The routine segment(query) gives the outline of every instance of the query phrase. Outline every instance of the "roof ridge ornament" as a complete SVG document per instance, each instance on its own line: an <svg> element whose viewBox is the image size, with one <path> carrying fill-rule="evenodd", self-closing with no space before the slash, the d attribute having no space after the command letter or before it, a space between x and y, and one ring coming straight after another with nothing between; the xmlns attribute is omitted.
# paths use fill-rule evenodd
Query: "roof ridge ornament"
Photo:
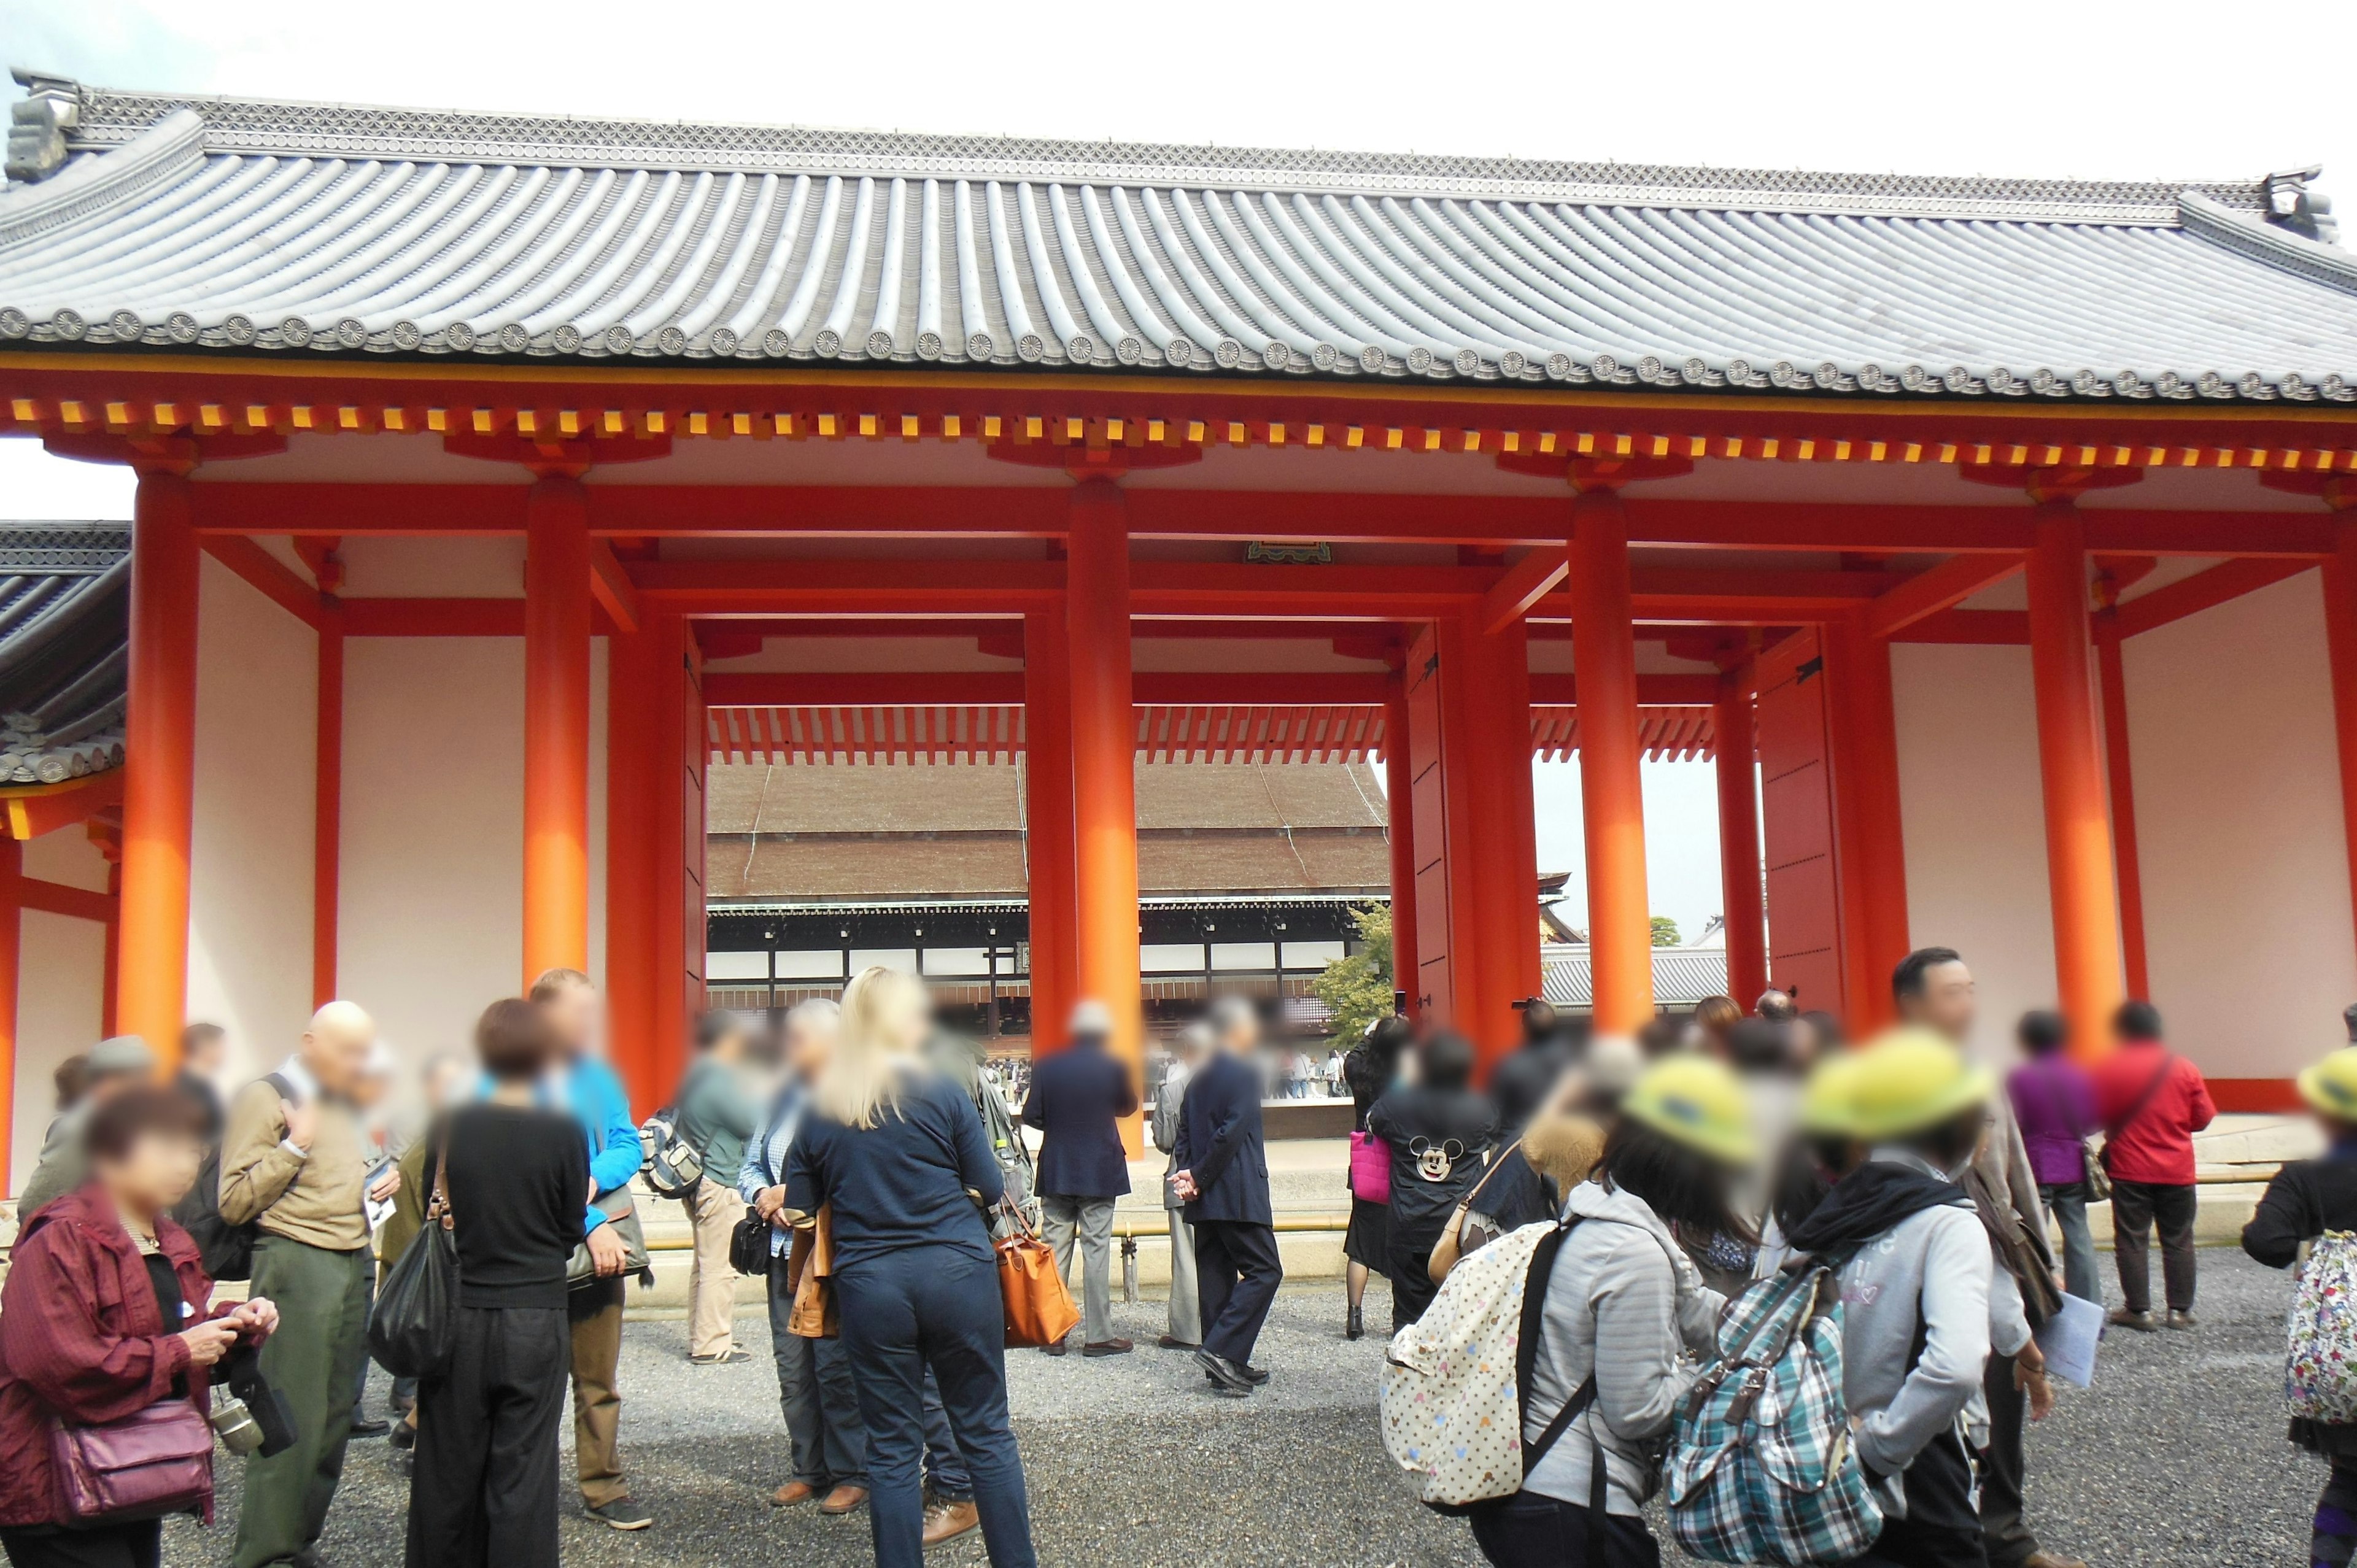
<svg viewBox="0 0 2357 1568"><path fill-rule="evenodd" d="M44 179L62 166L68 156L67 132L79 127L83 90L71 79L19 67L10 69L13 79L28 91L28 98L11 105L4 168L8 181L29 183Z"/></svg>
<svg viewBox="0 0 2357 1568"><path fill-rule="evenodd" d="M2236 211L2188 188L2179 199L2182 225L2188 231L2222 247L2347 293L2357 293L2357 255L2272 217L2259 220ZM2271 177L2269 186L2272 194L2277 177L2287 177L2288 196L2283 208L2274 208L2276 198L2271 194L2271 209L2302 219L2319 231L2330 222L2329 199L2319 192L2309 192L2304 182L2308 171L2293 185L2287 177Z"/></svg>

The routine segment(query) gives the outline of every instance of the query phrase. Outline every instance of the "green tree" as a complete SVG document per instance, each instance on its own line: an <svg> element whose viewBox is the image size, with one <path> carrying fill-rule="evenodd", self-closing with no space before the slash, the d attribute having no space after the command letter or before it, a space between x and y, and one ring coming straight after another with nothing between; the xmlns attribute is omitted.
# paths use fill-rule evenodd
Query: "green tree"
<svg viewBox="0 0 2357 1568"><path fill-rule="evenodd" d="M1394 1010L1394 988L1391 909L1383 906L1353 909L1351 913L1361 945L1360 950L1329 962L1311 983L1312 992L1330 1011L1332 1034L1346 1041L1356 1041L1372 1022Z"/></svg>
<svg viewBox="0 0 2357 1568"><path fill-rule="evenodd" d="M1677 923L1673 917L1654 916L1651 918L1651 945L1656 948L1673 948L1681 945L1682 940Z"/></svg>

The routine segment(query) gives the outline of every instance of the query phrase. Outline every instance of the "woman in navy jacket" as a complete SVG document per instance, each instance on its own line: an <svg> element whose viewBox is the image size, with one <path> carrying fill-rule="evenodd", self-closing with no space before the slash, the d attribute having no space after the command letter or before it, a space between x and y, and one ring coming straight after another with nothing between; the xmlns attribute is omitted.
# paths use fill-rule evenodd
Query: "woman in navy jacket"
<svg viewBox="0 0 2357 1568"><path fill-rule="evenodd" d="M920 1568L923 1556L923 1387L928 1368L933 1372L958 1448L968 1462L989 1560L997 1568L1035 1568L1023 1472L1007 1416L1002 1298L985 1211L1002 1197L1002 1179L973 1102L960 1087L927 1070L920 1058L928 1008L919 983L900 972L871 967L853 981L843 999L841 1037L789 1156L785 1212L797 1229L813 1225L821 1205L831 1208L832 1283L868 1440L871 1526L878 1568Z"/></svg>

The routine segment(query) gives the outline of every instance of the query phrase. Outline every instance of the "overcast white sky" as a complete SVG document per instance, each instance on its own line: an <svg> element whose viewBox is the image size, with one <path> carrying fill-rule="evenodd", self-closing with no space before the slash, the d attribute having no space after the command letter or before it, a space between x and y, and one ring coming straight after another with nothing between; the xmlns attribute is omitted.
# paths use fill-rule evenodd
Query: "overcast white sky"
<svg viewBox="0 0 2357 1568"><path fill-rule="evenodd" d="M121 87L544 113L1846 170L2149 179L2240 178L2320 161L2326 188L2357 209L2357 0L1921 2L1598 5L1589 0L1458 0L1452 5L1257 3L1225 13L1130 5L1042 12L931 0L832 6L708 0L690 7L587 0L559 7L490 0L413 0L387 8L251 0L235 8L114 0L0 0L0 60ZM1655 907L1690 930L1721 909L1708 767L1659 764L1646 778ZM128 495L119 477L0 443L0 517L125 515ZM1540 865L1576 872L1581 864L1575 768L1538 767Z"/></svg>

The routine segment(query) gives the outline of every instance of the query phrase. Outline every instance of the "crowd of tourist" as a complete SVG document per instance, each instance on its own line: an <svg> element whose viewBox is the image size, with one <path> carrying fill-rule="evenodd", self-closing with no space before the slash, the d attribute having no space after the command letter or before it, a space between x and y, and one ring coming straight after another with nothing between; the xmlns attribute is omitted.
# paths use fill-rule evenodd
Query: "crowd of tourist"
<svg viewBox="0 0 2357 1568"><path fill-rule="evenodd" d="M1281 1279L1261 1104L1295 1097L1293 1069L1352 1103L1343 1334L1360 1338L1368 1279L1389 1281L1394 1364L1408 1364L1422 1326L1461 1310L1449 1282L1501 1238L1549 1231L1529 1271L1521 1487L1464 1509L1483 1556L1508 1568L1657 1564L1644 1507L1663 1487L1665 1440L1716 1388L1724 1326L1814 1267L1837 1281L1846 1458L1876 1502L1865 1564L2079 1568L2034 1535L2023 1502L2023 1430L2053 1402L2041 1335L2070 1296L2103 1303L2088 1208L2110 1199L2122 1328L2195 1330L2194 1137L2214 1114L2206 1086L2143 1001L2118 1009L2109 1049L2086 1067L2054 1012L2018 1020L2018 1063L2000 1079L1972 1061L1975 986L1961 954L1933 947L1909 955L1890 982L1900 1026L1852 1047L1837 1019L1769 991L1748 1010L1723 997L1620 1039L1530 1001L1518 1046L1488 1067L1461 1035L1386 1016L1324 1061L1270 1047L1250 1001L1221 999L1138 1069L1117 1052L1112 1011L1086 1001L1020 1077L935 1023L920 982L881 968L788 1012L775 1032L724 1012L702 1018L672 1102L641 1127L599 1048L602 1003L586 975L560 969L481 1014L468 1057L436 1055L405 1101L368 1014L331 1002L273 1071L230 1086L221 1030L192 1025L167 1079L147 1042L106 1039L59 1075L60 1109L19 1202L20 1228L0 1305L0 1543L14 1564L154 1568L163 1515L210 1509L212 1426L246 1459L233 1563L315 1565L350 1439L387 1426L365 1408L373 1301L426 1235L456 1259L446 1334L433 1363L394 1381L392 1444L411 1454L407 1561L522 1568L557 1561L561 1414L571 1389L576 1488L587 1516L621 1531L650 1528L620 1453L623 1293L649 1266L641 1204L676 1201L692 1237L686 1357L697 1367L734 1362L737 1278L762 1275L788 1459L771 1504L867 1517L877 1563L912 1568L930 1547L977 1530L994 1564L1034 1562L1023 1462L1010 1427L996 1244L1036 1233L1079 1287L1076 1345L1084 1359L1131 1354L1112 1316L1114 1210L1132 1187L1122 1130L1147 1085L1172 1264L1163 1348L1190 1354L1211 1395L1250 1401L1273 1375L1253 1359ZM2252 1257L2278 1267L2357 1227L2357 1042L2302 1076L2330 1153L2283 1167L2244 1238ZM2357 1542L2357 1411L2318 1405L2292 1431L2333 1466L2316 1520L2316 1563L2347 1563ZM182 1456L128 1479L107 1471L124 1452ZM2153 1301L2147 1250L2158 1230L2162 1298Z"/></svg>

